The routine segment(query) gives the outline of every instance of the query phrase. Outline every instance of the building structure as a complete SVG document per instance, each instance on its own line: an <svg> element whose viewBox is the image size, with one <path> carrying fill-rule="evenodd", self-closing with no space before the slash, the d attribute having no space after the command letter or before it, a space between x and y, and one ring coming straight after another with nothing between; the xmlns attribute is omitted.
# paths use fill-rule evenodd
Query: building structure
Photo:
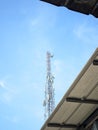
<svg viewBox="0 0 98 130"><path fill-rule="evenodd" d="M79 12L85 14L89 15L90 14L91 14L97 18L98 18L98 0L40 0L46 2L53 4L57 6L63 6L71 10Z"/></svg>
<svg viewBox="0 0 98 130"><path fill-rule="evenodd" d="M45 123L41 129L42 130L98 130L98 47L96 50L82 70L67 92L63 97L62 99L53 112Z"/></svg>

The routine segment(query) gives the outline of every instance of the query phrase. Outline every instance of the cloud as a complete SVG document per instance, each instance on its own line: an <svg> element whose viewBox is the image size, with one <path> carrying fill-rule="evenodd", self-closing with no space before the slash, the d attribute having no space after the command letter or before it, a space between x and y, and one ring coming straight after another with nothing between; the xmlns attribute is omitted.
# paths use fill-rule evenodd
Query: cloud
<svg viewBox="0 0 98 130"><path fill-rule="evenodd" d="M3 102L8 104L9 103L11 102L13 98L13 94L9 91L5 92L2 94L2 100Z"/></svg>
<svg viewBox="0 0 98 130"><path fill-rule="evenodd" d="M36 14L34 14L30 21L30 28L36 32L35 33L37 32L38 35L38 31L39 32L49 31L49 28L53 29L51 28L56 27L57 19L57 15L58 11L50 6L46 5L48 6L44 6L44 5L45 4L41 5L37 8L36 9ZM34 30L35 29L37 29L37 31Z"/></svg>
<svg viewBox="0 0 98 130"><path fill-rule="evenodd" d="M40 37L44 32L45 35L45 32L49 31L49 28L53 28L55 25L55 19L51 18L50 17L51 21L52 22L48 22L49 20L49 18L45 15L47 17L42 16L38 16L34 18L33 17L31 21L30 19L30 30L34 31L36 35L37 32L37 36L39 32L40 33ZM48 14L47 13L47 15L48 15ZM37 30L37 31L36 32L36 30Z"/></svg>
<svg viewBox="0 0 98 130"><path fill-rule="evenodd" d="M10 116L6 115L4 118L9 121L16 124L17 123L20 121L20 117L16 116L17 115Z"/></svg>
<svg viewBox="0 0 98 130"><path fill-rule="evenodd" d="M7 82L4 80L0 80L0 87L2 88L0 92L1 96L0 97L0 101L3 103L8 104L12 102L15 97L17 92L15 88L13 87L14 88L9 87Z"/></svg>
<svg viewBox="0 0 98 130"><path fill-rule="evenodd" d="M40 17L38 17L31 20L31 26L34 27L39 25L40 21Z"/></svg>
<svg viewBox="0 0 98 130"><path fill-rule="evenodd" d="M56 75L60 73L64 70L64 62L62 60L56 59L56 61L55 59L53 63L54 69L53 67L54 71L54 72Z"/></svg>
<svg viewBox="0 0 98 130"><path fill-rule="evenodd" d="M84 42L91 44L90 43L96 44L98 40L98 33L96 25L93 26L88 23L83 23L79 25L78 25L74 28L73 32L76 37Z"/></svg>
<svg viewBox="0 0 98 130"><path fill-rule="evenodd" d="M64 81L65 75L64 69L65 71L65 65L64 61L60 60L61 59L56 59L55 61L54 59L53 66L53 76L55 77L54 82L54 86L56 93L57 93L63 90L64 88L64 83L63 85Z"/></svg>
<svg viewBox="0 0 98 130"><path fill-rule="evenodd" d="M5 87L5 82L4 81L0 81L0 87L3 88Z"/></svg>

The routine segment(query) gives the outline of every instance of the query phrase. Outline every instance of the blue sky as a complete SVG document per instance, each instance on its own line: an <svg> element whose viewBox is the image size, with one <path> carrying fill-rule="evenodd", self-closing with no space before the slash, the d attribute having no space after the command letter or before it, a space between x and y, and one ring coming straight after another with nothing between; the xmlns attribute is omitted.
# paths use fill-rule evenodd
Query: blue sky
<svg viewBox="0 0 98 130"><path fill-rule="evenodd" d="M43 106L44 94L44 90L46 79L46 52L49 51L54 54L54 58L52 60L52 72L55 78L54 82L55 92L55 100L56 106L65 93L88 60L98 45L98 19L97 19L90 15L89 16L74 12L71 11L63 7L61 8L36 0L0 0L0 130L39 130L44 122L44 110Z"/></svg>

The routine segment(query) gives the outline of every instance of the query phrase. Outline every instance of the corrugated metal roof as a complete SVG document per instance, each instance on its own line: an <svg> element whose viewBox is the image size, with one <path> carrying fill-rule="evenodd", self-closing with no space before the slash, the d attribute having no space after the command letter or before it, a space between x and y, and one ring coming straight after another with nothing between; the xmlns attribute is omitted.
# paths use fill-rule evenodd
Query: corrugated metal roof
<svg viewBox="0 0 98 130"><path fill-rule="evenodd" d="M97 111L98 114L97 107L98 109L98 65L95 65L94 66L93 61L98 59L98 47L81 72L80 73L67 92L62 99L54 111L49 118L45 123L41 129L42 130L76 130L78 126L79 127L82 126L82 125L88 119L90 120L89 118L91 114ZM89 122L90 124L90 121Z"/></svg>

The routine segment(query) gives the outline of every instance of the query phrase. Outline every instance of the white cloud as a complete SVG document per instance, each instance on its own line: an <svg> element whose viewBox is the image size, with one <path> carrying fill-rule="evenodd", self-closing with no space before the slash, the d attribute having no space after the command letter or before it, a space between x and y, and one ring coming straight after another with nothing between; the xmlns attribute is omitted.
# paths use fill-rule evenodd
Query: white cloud
<svg viewBox="0 0 98 130"><path fill-rule="evenodd" d="M4 118L9 121L13 123L18 123L20 121L20 117L16 116L17 115L11 116L6 115Z"/></svg>
<svg viewBox="0 0 98 130"><path fill-rule="evenodd" d="M4 80L0 80L0 86L2 91L0 91L1 96L0 97L0 101L6 104L8 104L12 102L15 97L17 92L15 88L13 88L9 87L6 81Z"/></svg>
<svg viewBox="0 0 98 130"><path fill-rule="evenodd" d="M39 16L38 18L36 18L32 20L31 21L31 26L33 27L38 26L40 18L39 20Z"/></svg>
<svg viewBox="0 0 98 130"><path fill-rule="evenodd" d="M74 29L73 31L76 37L84 42L91 44L90 43L96 44L98 40L98 34L97 27L96 26L92 26L87 23L82 23L84 24L77 25Z"/></svg>
<svg viewBox="0 0 98 130"><path fill-rule="evenodd" d="M30 21L30 28L35 31L34 29L38 29L37 30L35 33L37 32L37 35L39 31L42 32L47 31L45 30L49 30L49 28L51 28L56 27L57 17L57 15L58 11L50 6L39 6L36 10L36 14L34 15L33 16ZM41 33L40 34L41 36Z"/></svg>
<svg viewBox="0 0 98 130"><path fill-rule="evenodd" d="M54 60L53 64L54 68L53 69L55 74L57 75L64 70L64 62L58 59Z"/></svg>
<svg viewBox="0 0 98 130"><path fill-rule="evenodd" d="M4 92L2 95L2 101L5 103L10 103L11 102L13 98L13 94L12 93L7 91L8 92Z"/></svg>
<svg viewBox="0 0 98 130"><path fill-rule="evenodd" d="M56 59L55 61L54 59L53 66L53 73L54 75L53 76L55 77L54 81L54 85L53 83L56 93L57 93L63 90L64 88L64 83L65 71L64 73L65 68L65 64L62 60Z"/></svg>
<svg viewBox="0 0 98 130"><path fill-rule="evenodd" d="M0 80L0 86L1 88L5 88L5 82L2 80Z"/></svg>

